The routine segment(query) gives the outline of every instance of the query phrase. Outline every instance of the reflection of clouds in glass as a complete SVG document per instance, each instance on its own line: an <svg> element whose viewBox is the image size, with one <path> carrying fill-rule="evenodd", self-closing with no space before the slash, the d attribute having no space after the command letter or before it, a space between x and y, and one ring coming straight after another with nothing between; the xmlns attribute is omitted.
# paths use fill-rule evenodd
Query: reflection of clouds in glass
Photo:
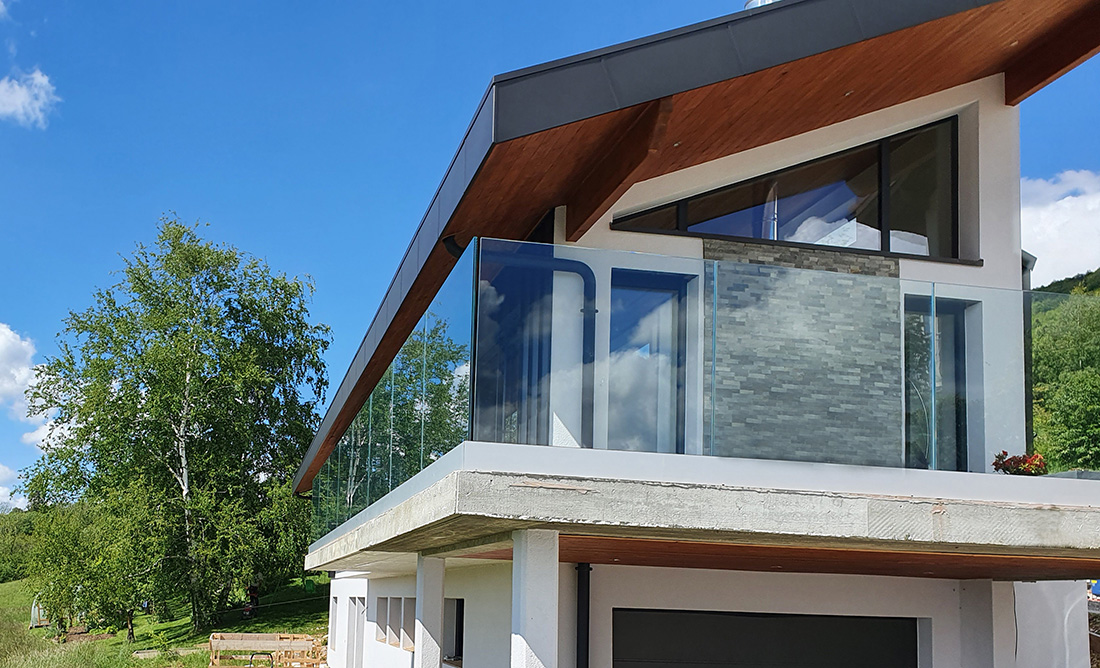
<svg viewBox="0 0 1100 668"><path fill-rule="evenodd" d="M678 343L673 335L675 314L674 301L649 302L650 310L640 317L619 349L610 351L609 364L608 447L614 449L669 452L675 450L675 435L678 394L677 361L672 356ZM622 313L628 319L632 314Z"/></svg>
<svg viewBox="0 0 1100 668"><path fill-rule="evenodd" d="M881 245L881 232L877 229L854 220L849 220L845 218L831 222L815 216L804 220L793 233L784 238L788 241L821 245L878 250Z"/></svg>
<svg viewBox="0 0 1100 668"><path fill-rule="evenodd" d="M675 394L661 396L659 369L673 368L673 362L667 354L644 355L635 350L612 353L609 359L610 374L608 416L608 448L613 449L640 451L664 451L661 435L658 430L658 402L675 402ZM667 414L674 413L676 407L671 403L662 409Z"/></svg>

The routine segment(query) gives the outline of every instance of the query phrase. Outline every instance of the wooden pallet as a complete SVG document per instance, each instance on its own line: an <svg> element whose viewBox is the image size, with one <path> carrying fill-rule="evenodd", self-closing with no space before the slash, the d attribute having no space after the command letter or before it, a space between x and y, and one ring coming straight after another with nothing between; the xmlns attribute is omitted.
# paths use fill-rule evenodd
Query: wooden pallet
<svg viewBox="0 0 1100 668"><path fill-rule="evenodd" d="M297 634L259 633L255 634L237 633L213 633L209 638L210 667L234 665L226 662L246 660L251 661L254 655L256 661L273 668L318 668L325 658L325 648L321 641L309 635Z"/></svg>

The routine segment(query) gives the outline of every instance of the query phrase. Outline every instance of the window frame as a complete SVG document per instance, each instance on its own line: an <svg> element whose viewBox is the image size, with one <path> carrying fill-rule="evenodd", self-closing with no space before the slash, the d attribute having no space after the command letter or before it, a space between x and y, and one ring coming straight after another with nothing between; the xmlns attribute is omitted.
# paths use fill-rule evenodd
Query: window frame
<svg viewBox="0 0 1100 668"><path fill-rule="evenodd" d="M959 116L955 114L905 131L794 164L723 186L614 218L609 225L612 230L651 234L660 234L812 249L963 264L981 265L981 260L962 258L960 237L959 148ZM870 148L877 148L879 165L878 184L878 212L881 249L877 250L700 232L688 230L687 207L693 201L738 188L853 152ZM944 124L950 126L951 196L951 242L953 255L948 257L895 252L890 250L891 230L889 215L890 185L890 143ZM631 224L636 220L665 209L675 209L676 229L649 228Z"/></svg>

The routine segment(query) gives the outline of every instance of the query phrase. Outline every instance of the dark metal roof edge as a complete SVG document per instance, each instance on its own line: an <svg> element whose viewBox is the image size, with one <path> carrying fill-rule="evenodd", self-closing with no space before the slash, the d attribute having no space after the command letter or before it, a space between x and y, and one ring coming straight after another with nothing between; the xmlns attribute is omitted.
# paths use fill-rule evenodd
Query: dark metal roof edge
<svg viewBox="0 0 1100 668"><path fill-rule="evenodd" d="M500 75L492 80L504 105L497 117L498 141L505 141L795 61L990 4L1001 0L845 0L783 0L772 4ZM714 57L700 59L703 49Z"/></svg>
<svg viewBox="0 0 1100 668"><path fill-rule="evenodd" d="M506 83L512 80L538 74L546 71L569 66L588 60L592 60L634 49L716 27L722 25L744 20L761 13L779 10L813 0L784 0L754 8L740 11L677 28L576 54L500 74L493 77L491 83L495 85Z"/></svg>

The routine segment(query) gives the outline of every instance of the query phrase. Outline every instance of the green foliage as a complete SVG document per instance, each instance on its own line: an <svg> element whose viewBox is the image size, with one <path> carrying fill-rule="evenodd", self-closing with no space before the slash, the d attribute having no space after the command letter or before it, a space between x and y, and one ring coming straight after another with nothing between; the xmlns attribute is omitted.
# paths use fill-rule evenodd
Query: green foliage
<svg viewBox="0 0 1100 668"><path fill-rule="evenodd" d="M28 572L27 566L28 556L33 542L34 528L36 513L13 509L7 512L0 512L0 583L18 580L27 576Z"/></svg>
<svg viewBox="0 0 1100 668"><path fill-rule="evenodd" d="M192 631L186 618L162 624L152 617L139 614L135 619L136 643L126 643L124 634L104 640L59 644L46 640L46 630L28 631L27 624L34 589L25 582L0 583L0 668L197 668L207 666L208 656L205 652L175 656L180 649L203 646L208 635ZM262 609L258 618L243 621L238 613L225 614L215 630L223 632L280 632L324 634L327 628L328 595L327 576L310 576L316 593L307 593L303 579L296 579L287 586L261 598L261 604L286 603ZM170 650L168 655L150 659L132 657L133 650L158 649Z"/></svg>
<svg viewBox="0 0 1100 668"><path fill-rule="evenodd" d="M1079 469L1100 470L1100 295L1084 294L1091 277L1100 277L1099 270L1083 277L1077 277L1069 295L1045 295L1035 292L1033 300L1032 349L1033 356L1032 373L1034 400L1033 423L1035 449L1049 459L1056 469Z"/></svg>
<svg viewBox="0 0 1100 668"><path fill-rule="evenodd" d="M1047 424L1049 429L1045 442L1050 455L1067 467L1090 470L1100 470L1100 368L1086 368L1063 373L1056 384L1049 389L1044 401L1044 408L1049 416Z"/></svg>
<svg viewBox="0 0 1100 668"><path fill-rule="evenodd" d="M147 597L159 609L178 592L186 592L194 628L210 627L235 593L254 581L277 584L299 569L308 539L308 508L289 493L290 478L313 435L326 382L322 355L328 344L328 328L308 323L311 283L272 272L264 263L233 248L201 240L193 227L165 218L153 247L140 246L126 261L119 284L96 292L90 309L70 313L58 342L59 354L40 367L28 398L33 411L52 420L43 455L27 476L24 489L34 508L51 508L46 540L59 556L43 557L36 581L52 591L70 587L69 601L59 592L50 604L103 615L110 607L125 618ZM61 536L73 537L72 512L88 515L75 547L61 547ZM69 561L90 554L79 550L97 551L90 565L78 568Z"/></svg>

